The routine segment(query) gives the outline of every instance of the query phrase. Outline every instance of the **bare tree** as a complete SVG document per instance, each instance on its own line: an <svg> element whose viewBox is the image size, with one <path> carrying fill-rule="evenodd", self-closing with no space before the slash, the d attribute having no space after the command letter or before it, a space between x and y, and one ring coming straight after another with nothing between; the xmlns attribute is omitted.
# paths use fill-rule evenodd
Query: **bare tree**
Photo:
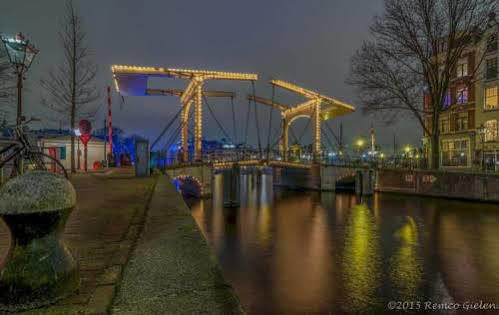
<svg viewBox="0 0 499 315"><path fill-rule="evenodd" d="M83 28L83 22L81 17L76 10L72 0L68 0L66 3L65 15L61 22L61 29L59 35L63 50L64 57L59 65L54 69L49 72L48 77L41 80L41 84L49 98L43 98L44 104L54 111L67 119L70 125L71 131L75 129L78 120L84 118L91 118L96 112L95 102L100 95L94 84L97 71L96 67L90 60L90 52L87 43L86 33ZM71 132L71 172L75 172L75 136Z"/></svg>
<svg viewBox="0 0 499 315"><path fill-rule="evenodd" d="M489 14L496 10L496 0L385 0L383 15L375 17L370 29L372 40L364 42L351 61L351 72L347 83L354 85L357 89L361 105L366 113L378 113L383 115L386 120L393 122L405 112L418 121L425 133L430 138L431 154L430 163L433 168L439 168L439 116L445 108L444 104L447 91L458 61L467 50L475 46L487 25ZM484 57L476 58L468 73L476 74ZM431 106L423 106L423 94L427 97ZM425 123L427 117L431 119Z"/></svg>

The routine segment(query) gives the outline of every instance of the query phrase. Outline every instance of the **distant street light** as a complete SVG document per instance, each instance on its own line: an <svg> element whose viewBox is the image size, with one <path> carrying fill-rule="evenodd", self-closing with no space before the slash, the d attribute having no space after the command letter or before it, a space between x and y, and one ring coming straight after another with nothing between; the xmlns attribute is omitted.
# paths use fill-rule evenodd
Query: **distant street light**
<svg viewBox="0 0 499 315"><path fill-rule="evenodd" d="M365 144L365 141L361 138L357 140L355 144L356 145L358 150L358 154L361 155L362 149Z"/></svg>
<svg viewBox="0 0 499 315"><path fill-rule="evenodd" d="M39 51L25 39L23 34L19 33L15 38L12 38L1 36L1 39L5 46L10 62L15 66L17 78L18 100L17 109L16 126L20 125L23 119L22 112L22 91L24 75L28 70L35 56Z"/></svg>

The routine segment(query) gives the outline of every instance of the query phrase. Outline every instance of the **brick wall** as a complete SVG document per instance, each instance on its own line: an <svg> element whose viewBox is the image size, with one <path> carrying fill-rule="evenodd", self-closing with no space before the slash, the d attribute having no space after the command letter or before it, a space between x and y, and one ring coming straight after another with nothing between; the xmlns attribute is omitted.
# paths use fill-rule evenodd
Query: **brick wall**
<svg viewBox="0 0 499 315"><path fill-rule="evenodd" d="M382 192L397 192L429 196L462 199L490 201L499 201L499 176L495 175L434 171L385 170L380 170L377 177L376 190Z"/></svg>

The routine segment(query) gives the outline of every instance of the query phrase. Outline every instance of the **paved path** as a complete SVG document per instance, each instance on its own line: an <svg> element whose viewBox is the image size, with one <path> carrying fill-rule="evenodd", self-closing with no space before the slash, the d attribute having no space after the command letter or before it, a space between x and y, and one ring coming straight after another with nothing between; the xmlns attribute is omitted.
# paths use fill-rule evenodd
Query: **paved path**
<svg viewBox="0 0 499 315"><path fill-rule="evenodd" d="M156 186L142 234L126 267L122 281L112 310L112 314L238 314L243 313L239 302L232 289L223 279L215 258L181 197L174 189L165 176L161 176Z"/></svg>
<svg viewBox="0 0 499 315"><path fill-rule="evenodd" d="M74 295L51 307L28 312L32 314L103 314L108 311L115 293L115 288L121 277L123 268L127 261L134 243L138 238L145 216L145 211L151 196L156 179L152 177L148 178L135 178L131 170L115 170L112 175L98 174L91 175L85 174L74 175L71 179L77 193L77 206L67 223L63 239L79 261L80 267L81 285L79 291ZM10 240L7 239L8 234L4 225L0 223L0 260L5 254Z"/></svg>

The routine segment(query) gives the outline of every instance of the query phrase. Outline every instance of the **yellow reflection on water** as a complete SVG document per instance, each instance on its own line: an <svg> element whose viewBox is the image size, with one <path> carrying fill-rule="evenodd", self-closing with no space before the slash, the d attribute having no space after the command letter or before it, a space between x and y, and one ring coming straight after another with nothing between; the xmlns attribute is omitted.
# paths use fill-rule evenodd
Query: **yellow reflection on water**
<svg viewBox="0 0 499 315"><path fill-rule="evenodd" d="M348 298L351 302L347 307L349 311L358 312L365 310L375 299L375 292L377 285L378 271L379 265L377 257L378 250L378 239L377 230L371 210L364 204L360 204L353 207L350 211L345 228L345 237L343 261L343 273L345 292Z"/></svg>
<svg viewBox="0 0 499 315"><path fill-rule="evenodd" d="M394 235L400 245L392 258L390 276L394 284L398 291L401 300L414 300L418 297L417 292L422 280L422 268L417 251L419 243L418 238L418 229L416 223L412 217L407 216L402 227L397 230Z"/></svg>
<svg viewBox="0 0 499 315"><path fill-rule="evenodd" d="M257 234L258 242L266 247L270 244L272 237L271 232L272 222L272 218L271 209L273 201L273 190L272 183L267 175L262 175L262 182L260 194L260 206L258 212L258 219Z"/></svg>

